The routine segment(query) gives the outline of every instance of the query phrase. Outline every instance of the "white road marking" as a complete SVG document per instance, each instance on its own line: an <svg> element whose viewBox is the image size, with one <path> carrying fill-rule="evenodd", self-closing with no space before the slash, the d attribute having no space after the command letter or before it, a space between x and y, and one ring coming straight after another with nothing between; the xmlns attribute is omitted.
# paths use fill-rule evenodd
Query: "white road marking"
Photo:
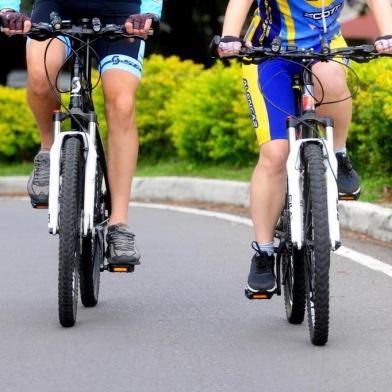
<svg viewBox="0 0 392 392"><path fill-rule="evenodd" d="M334 253L345 258L347 258L368 268L377 271L382 272L392 278L392 266L379 260L367 255L358 252L349 248L342 246L336 251Z"/></svg>
<svg viewBox="0 0 392 392"><path fill-rule="evenodd" d="M251 219L230 214L210 211L196 208L180 207L171 205L151 203L133 202L129 204L133 207L147 208L172 211L196 215L210 217L248 226L252 226L252 223ZM336 251L334 253L342 257L349 259L370 269L386 274L387 276L392 277L392 266L375 258L358 252L349 248L343 246Z"/></svg>
<svg viewBox="0 0 392 392"><path fill-rule="evenodd" d="M173 211L190 214L215 218L228 221L234 223L241 224L252 227L252 223L251 219L225 213L214 212L212 211L186 207L180 207L171 205L151 203L133 202L129 204L133 207L157 209ZM334 253L364 266L375 271L381 272L390 277L392 277L392 266L375 258L361 253L349 248L343 246L336 251ZM23 200L27 200L27 197L12 197L9 199Z"/></svg>

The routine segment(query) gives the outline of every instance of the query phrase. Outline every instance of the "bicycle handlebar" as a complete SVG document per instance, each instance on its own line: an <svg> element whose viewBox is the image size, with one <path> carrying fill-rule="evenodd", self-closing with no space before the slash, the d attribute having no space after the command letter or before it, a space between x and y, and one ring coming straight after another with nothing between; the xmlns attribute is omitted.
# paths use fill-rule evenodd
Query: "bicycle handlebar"
<svg viewBox="0 0 392 392"><path fill-rule="evenodd" d="M120 38L133 38L145 40L143 36L127 33L123 25L109 24L105 26L101 26L100 24L92 24L91 27L86 23L82 23L81 25L75 25L68 21L62 21L61 27L57 28L48 23L33 23L30 31L24 35L36 40L44 40L62 35L69 36L84 36L105 37L113 39ZM153 30L150 30L148 35L153 35Z"/></svg>
<svg viewBox="0 0 392 392"><path fill-rule="evenodd" d="M240 59L246 63L255 63L263 61L267 59L279 57L295 60L312 60L327 61L332 59L335 57L342 57L351 59L357 62L366 62L378 57L392 57L392 53L382 53L375 51L374 45L368 45L350 46L342 48L333 49L323 46L322 51L318 52L311 49L300 49L294 46L289 46L285 48L272 45L272 48L254 47L249 48L243 46L238 54L236 55L223 56L222 59ZM215 36L212 41L210 46L210 50L212 57L216 56L217 51L220 41L220 36Z"/></svg>

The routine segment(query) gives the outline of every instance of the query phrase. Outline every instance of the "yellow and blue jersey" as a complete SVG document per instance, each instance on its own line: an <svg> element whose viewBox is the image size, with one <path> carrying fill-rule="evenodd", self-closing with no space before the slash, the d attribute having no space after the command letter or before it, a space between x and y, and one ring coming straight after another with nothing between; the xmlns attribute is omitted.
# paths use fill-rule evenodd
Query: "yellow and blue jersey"
<svg viewBox="0 0 392 392"><path fill-rule="evenodd" d="M275 37L280 36L284 45L290 44L302 48L319 47L322 36L328 41L332 41L336 36L340 34L340 24L338 19L344 5L344 0L257 0L257 8L246 35L246 40L251 41L254 46L269 46Z"/></svg>

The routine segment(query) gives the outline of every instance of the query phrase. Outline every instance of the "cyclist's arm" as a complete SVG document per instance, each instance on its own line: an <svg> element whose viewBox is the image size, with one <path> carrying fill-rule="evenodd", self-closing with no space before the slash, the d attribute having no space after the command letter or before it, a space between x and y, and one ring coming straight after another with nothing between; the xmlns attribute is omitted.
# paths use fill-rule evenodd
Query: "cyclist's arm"
<svg viewBox="0 0 392 392"><path fill-rule="evenodd" d="M217 50L220 57L234 55L238 54L241 47L241 42L239 38L241 31L247 15L254 0L230 0L227 7L224 22L221 41Z"/></svg>
<svg viewBox="0 0 392 392"><path fill-rule="evenodd" d="M222 36L228 36L239 37L247 15L254 0L230 0L228 4L225 16L222 34Z"/></svg>
<svg viewBox="0 0 392 392"><path fill-rule="evenodd" d="M158 19L161 17L163 0L142 0L141 5L141 9L140 13L143 14L153 14Z"/></svg>
<svg viewBox="0 0 392 392"><path fill-rule="evenodd" d="M19 11L20 7L20 1L18 0L0 0L0 11L5 10L10 10Z"/></svg>
<svg viewBox="0 0 392 392"><path fill-rule="evenodd" d="M371 9L376 21L378 28L380 32L380 37L376 39L375 45L378 52L383 52L392 53L392 8L391 4L389 0L367 0L368 5Z"/></svg>
<svg viewBox="0 0 392 392"><path fill-rule="evenodd" d="M391 4L389 0L366 0L374 16L379 29L381 35L383 36L392 34L392 8Z"/></svg>

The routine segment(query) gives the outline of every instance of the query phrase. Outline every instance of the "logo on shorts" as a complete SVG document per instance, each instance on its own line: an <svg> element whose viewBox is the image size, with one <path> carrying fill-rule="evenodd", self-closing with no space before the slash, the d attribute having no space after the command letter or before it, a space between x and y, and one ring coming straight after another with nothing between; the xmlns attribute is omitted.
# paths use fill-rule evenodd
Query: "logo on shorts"
<svg viewBox="0 0 392 392"><path fill-rule="evenodd" d="M120 59L119 56L113 56L111 60L112 64L115 65L119 64L120 63Z"/></svg>
<svg viewBox="0 0 392 392"><path fill-rule="evenodd" d="M246 96L250 110L250 112L254 128L258 128L259 124L258 123L256 112L254 106L251 95L249 91L249 85L247 80L245 79L243 79L243 83L246 95Z"/></svg>

